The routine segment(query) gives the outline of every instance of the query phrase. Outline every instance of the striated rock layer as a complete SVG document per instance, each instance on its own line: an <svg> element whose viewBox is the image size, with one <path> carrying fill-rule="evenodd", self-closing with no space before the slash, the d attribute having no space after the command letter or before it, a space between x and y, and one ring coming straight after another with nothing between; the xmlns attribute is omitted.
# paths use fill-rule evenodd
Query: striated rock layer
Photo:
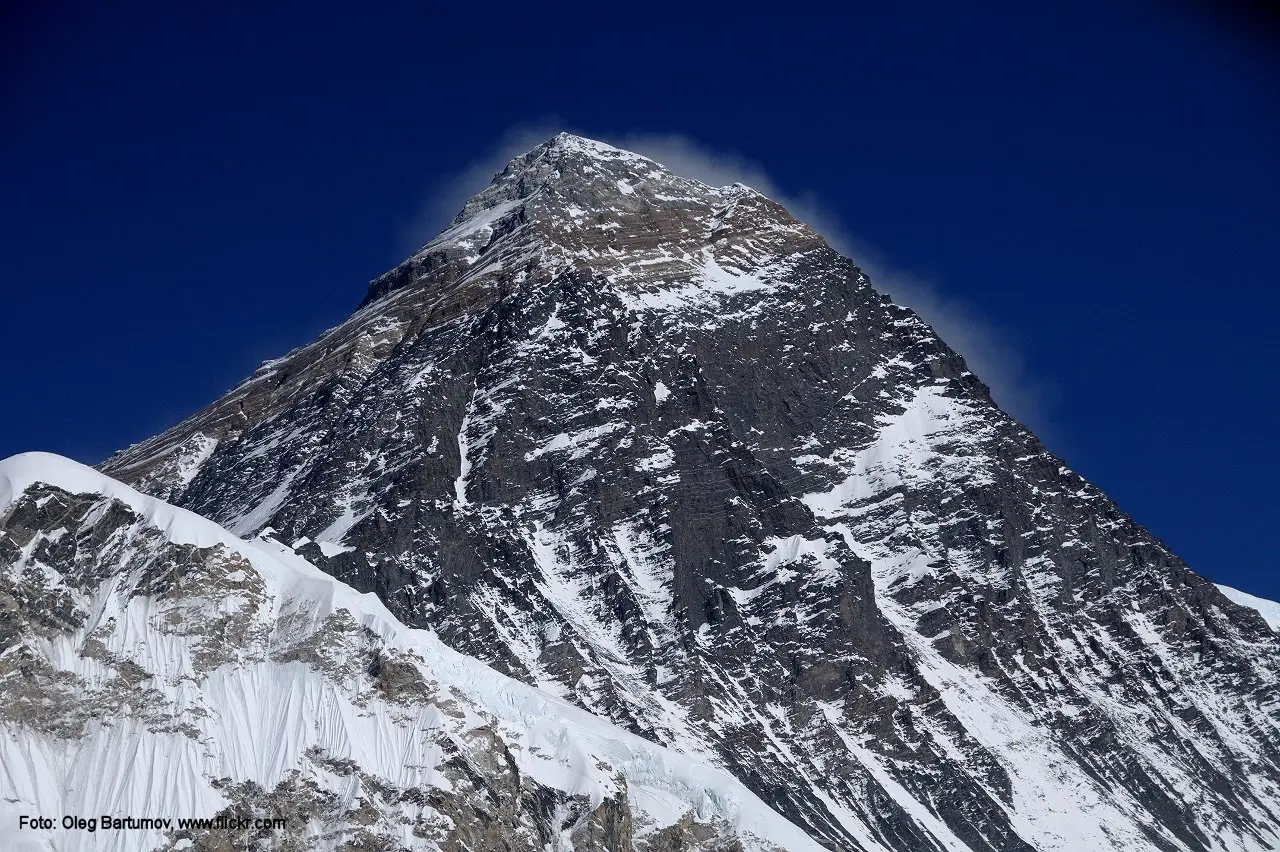
<svg viewBox="0 0 1280 852"><path fill-rule="evenodd" d="M250 537L266 527L325 572L377 597L406 625L434 629L446 644L651 740L726 769L818 843L837 850L1266 850L1280 845L1280 639L1254 610L1229 601L998 408L980 379L917 316L877 293L863 273L775 202L744 186L714 188L681 178L639 156L564 133L511 162L433 242L378 279L349 321L278 360L172 430L109 458L102 471Z"/></svg>

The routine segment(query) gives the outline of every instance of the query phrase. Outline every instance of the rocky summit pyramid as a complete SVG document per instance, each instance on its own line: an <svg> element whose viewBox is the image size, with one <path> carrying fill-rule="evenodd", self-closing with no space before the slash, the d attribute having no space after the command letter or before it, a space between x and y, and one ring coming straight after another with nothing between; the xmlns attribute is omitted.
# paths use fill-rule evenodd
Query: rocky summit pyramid
<svg viewBox="0 0 1280 852"><path fill-rule="evenodd" d="M357 615L283 619L200 633L201 670L226 679L250 664L229 650L268 632L278 648L346 683L358 648L379 712L396 718L397 688L428 701L469 657L508 688L455 689L451 746L430 756L404 753L393 732L377 747L305 733L332 723L296 707L314 762L335 761L372 790L366 812L324 799L330 849L366 823L372 849L821 849L910 851L1261 850L1280 847L1280 638L1254 609L1233 603L997 407L980 378L915 314L876 291L866 275L780 205L746 186L712 187L680 177L644 157L564 133L512 161L433 241L372 284L353 316L309 345L267 363L224 397L167 432L110 457L100 472L223 527L224 551L199 557L198 578L250 546L376 597L349 596L419 644L384 646L389 628L360 633ZM100 584L115 571L84 555L142 534L132 516L56 483L19 500L23 547L0 553L29 570L48 540L47 570L79 570ZM205 798L225 805L244 787L296 804L304 768L244 762L205 773L229 781ZM593 794L544 776L524 793L500 768L527 773L535 741L546 758L597 778ZM610 743L583 745L592 767L580 769L545 743L587 728ZM483 709L496 693L543 695L545 718ZM406 782L403 767L435 760L454 769ZM201 584L200 601L238 594L222 579ZM49 618L6 639L75 629ZM478 728L466 720L488 711L508 725ZM181 570L154 594L180 597ZM416 810L385 802L419 789ZM79 550L57 557L74 527ZM392 830L435 818L430 831ZM49 737L84 738L76 725Z"/></svg>

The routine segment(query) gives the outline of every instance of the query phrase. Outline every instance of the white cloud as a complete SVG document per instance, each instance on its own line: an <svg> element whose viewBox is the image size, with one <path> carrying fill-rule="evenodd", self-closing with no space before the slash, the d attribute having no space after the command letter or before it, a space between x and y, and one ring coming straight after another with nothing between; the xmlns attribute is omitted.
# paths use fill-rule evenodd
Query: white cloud
<svg viewBox="0 0 1280 852"><path fill-rule="evenodd" d="M932 326L946 343L963 355L972 370L987 384L998 404L1043 436L1049 428L1047 406L1051 402L1049 390L1030 376L1010 333L985 317L980 308L924 277L896 265L865 241L847 232L840 220L813 192L796 193L783 190L758 163L738 153L714 150L680 133L632 133L620 134L583 134L647 156L680 175L718 186L741 182L771 197L821 234L835 250L851 258L867 273L875 287L911 309ZM419 247L445 226L471 196L480 190L511 160L564 129L563 122L551 118L510 128L495 147L441 184L407 233L408 252Z"/></svg>

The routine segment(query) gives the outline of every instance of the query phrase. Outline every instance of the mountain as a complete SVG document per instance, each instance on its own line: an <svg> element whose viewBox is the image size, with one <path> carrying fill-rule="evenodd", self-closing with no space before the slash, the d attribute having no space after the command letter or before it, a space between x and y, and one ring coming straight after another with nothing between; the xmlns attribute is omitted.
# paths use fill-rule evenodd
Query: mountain
<svg viewBox="0 0 1280 852"><path fill-rule="evenodd" d="M169 431L108 458L101 472L257 542L266 531L288 554L383 602L390 616L511 677L700 765L722 768L821 847L844 850L1262 850L1280 846L1280 638L1259 615L1202 578L996 406L984 384L922 320L876 291L864 273L778 204L745 186L711 187L681 178L646 158L564 133L511 162L432 242L373 283L352 317L311 344L263 365L239 387Z"/></svg>

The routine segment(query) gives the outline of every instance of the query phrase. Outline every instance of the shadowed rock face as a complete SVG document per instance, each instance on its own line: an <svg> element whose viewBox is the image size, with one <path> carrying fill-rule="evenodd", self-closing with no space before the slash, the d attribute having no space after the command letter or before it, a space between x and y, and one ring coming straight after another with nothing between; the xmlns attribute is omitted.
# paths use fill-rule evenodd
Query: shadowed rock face
<svg viewBox="0 0 1280 852"><path fill-rule="evenodd" d="M301 555L357 588L377 593L404 623L434 628L448 644L657 741L716 761L832 849L1263 849L1280 842L1280 642L1256 613L1231 603L995 406L982 382L922 321L876 292L863 274L777 204L744 186L713 188L677 177L642 157L563 134L510 163L431 244L376 281L349 321L258 371L225 397L164 434L112 456L103 471L248 535L270 526Z"/></svg>

